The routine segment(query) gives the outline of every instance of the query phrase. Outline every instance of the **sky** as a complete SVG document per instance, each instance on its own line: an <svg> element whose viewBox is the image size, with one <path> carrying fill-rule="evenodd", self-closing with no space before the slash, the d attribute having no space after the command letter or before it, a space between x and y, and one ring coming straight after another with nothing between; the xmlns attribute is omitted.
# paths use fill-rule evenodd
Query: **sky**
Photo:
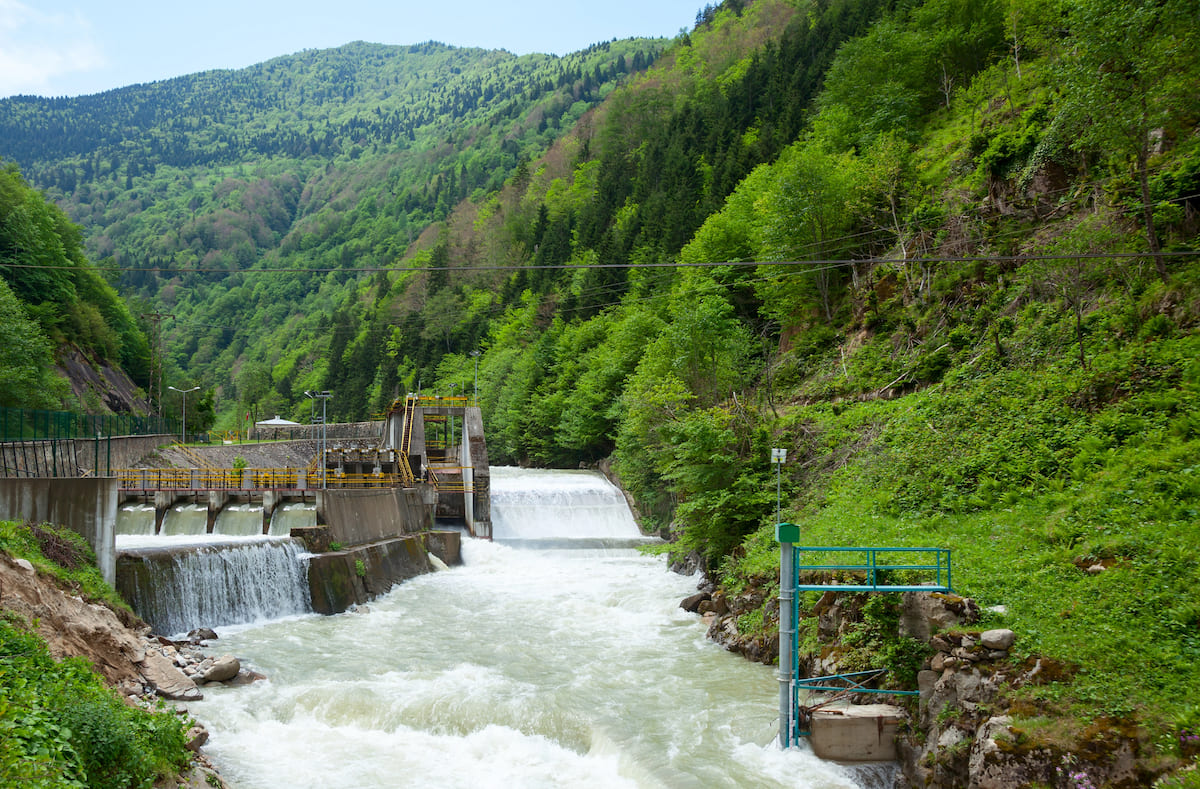
<svg viewBox="0 0 1200 789"><path fill-rule="evenodd" d="M14 95L76 96L218 68L236 69L306 49L328 48L359 40L388 44L410 44L433 40L456 46L505 49L516 54L542 52L563 55L612 38L675 36L683 28L691 28L703 0L519 0L507 2L500 0L269 0L0 0L0 99Z"/></svg>

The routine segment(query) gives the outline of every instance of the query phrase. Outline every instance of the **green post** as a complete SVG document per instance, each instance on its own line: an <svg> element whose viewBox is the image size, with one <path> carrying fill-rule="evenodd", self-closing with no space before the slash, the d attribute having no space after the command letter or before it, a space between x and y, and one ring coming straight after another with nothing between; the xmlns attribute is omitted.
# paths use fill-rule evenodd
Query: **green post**
<svg viewBox="0 0 1200 789"><path fill-rule="evenodd" d="M779 681L780 685L779 708L779 738L780 748L792 747L795 724L796 699L795 680L795 647L797 627L796 623L795 592L796 580L795 576L794 545L799 539L799 527L789 523L777 523L775 529L776 539L780 544L779 643Z"/></svg>

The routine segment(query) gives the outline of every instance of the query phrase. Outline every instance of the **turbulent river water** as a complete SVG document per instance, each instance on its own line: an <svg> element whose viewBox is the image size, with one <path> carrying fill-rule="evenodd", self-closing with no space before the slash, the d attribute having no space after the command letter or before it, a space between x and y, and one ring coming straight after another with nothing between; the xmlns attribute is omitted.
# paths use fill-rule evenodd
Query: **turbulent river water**
<svg viewBox="0 0 1200 789"><path fill-rule="evenodd" d="M206 751L236 789L296 787L741 787L855 787L883 777L820 761L805 748L782 752L776 745L778 683L773 669L747 662L707 640L700 619L679 609L678 601L695 590L696 580L669 572L661 558L644 556L630 548L596 548L590 540L629 537L595 497L608 483L596 475L498 470L493 480L497 542L464 539L463 566L409 580L361 611L328 617L307 614L221 628L209 652L234 654L270 679L243 688L205 687L205 699L190 710L212 733ZM536 542L522 539L522 524L533 524ZM547 509L557 513L559 527L544 522ZM586 506L570 507L573 496L587 498ZM611 507L625 507L616 488Z"/></svg>

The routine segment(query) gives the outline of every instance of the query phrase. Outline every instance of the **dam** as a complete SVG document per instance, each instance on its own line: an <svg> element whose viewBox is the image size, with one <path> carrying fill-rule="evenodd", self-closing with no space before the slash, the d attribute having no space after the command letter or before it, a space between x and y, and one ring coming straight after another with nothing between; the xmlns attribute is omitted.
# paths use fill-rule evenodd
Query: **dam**
<svg viewBox="0 0 1200 789"><path fill-rule="evenodd" d="M775 745L777 679L772 668L746 661L707 639L701 621L677 607L679 599L695 589L696 579L671 573L662 557L644 555L630 547L594 547L594 541L641 538L621 494L598 473L493 468L493 540L464 538L461 565L412 579L377 598L365 609L330 617L308 614L217 628L219 646L271 680L239 688L206 686L204 700L188 706L212 735L205 749L235 789L318 789L407 785L427 787L685 787L740 786L833 789L891 785L885 768L844 766L819 760L806 745L782 751ZM522 495L500 495L502 487ZM559 513L551 525L546 512Z"/></svg>

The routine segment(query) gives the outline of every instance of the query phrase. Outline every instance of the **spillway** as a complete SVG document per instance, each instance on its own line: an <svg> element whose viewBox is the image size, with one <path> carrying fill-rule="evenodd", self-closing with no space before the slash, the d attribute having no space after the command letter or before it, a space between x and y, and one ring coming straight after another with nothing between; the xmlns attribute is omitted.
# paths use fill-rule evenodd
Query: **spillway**
<svg viewBox="0 0 1200 789"><path fill-rule="evenodd" d="M205 700L189 706L212 734L206 751L235 789L333 789L393 786L464 788L485 787L740 787L836 789L883 783L885 776L820 761L805 747L783 752L776 747L778 683L774 669L745 661L708 640L701 619L678 608L678 600L694 591L697 579L671 574L663 560L628 548L580 549L575 541L641 539L629 513L612 513L610 491L588 474L492 469L492 511L498 541L463 540L464 565L406 581L358 612L326 617L311 615L218 628L221 650L232 652L271 680L239 688L205 687Z"/></svg>

